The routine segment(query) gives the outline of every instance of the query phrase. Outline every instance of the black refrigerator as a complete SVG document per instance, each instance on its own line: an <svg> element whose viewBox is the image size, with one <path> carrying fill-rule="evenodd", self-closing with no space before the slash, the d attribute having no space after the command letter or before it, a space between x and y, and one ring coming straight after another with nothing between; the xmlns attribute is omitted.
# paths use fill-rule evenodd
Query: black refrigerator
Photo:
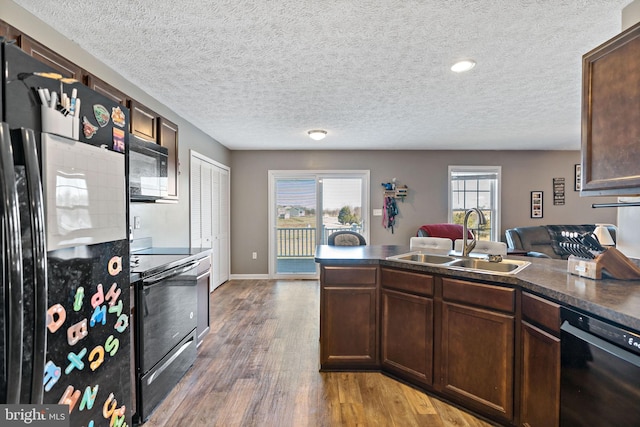
<svg viewBox="0 0 640 427"><path fill-rule="evenodd" d="M1 42L2 72L0 119L0 174L2 267L0 309L0 404L68 404L70 426L122 426L131 424L129 260L127 159L129 111L78 82L66 79L9 43Z"/></svg>

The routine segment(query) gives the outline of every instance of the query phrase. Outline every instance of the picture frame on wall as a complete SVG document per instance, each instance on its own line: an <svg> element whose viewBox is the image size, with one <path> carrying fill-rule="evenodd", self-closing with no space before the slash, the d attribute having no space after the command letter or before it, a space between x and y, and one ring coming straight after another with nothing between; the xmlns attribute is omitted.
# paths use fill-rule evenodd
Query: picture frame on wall
<svg viewBox="0 0 640 427"><path fill-rule="evenodd" d="M575 180L574 181L574 191L580 191L581 189L581 164L575 164L574 167Z"/></svg>
<svg viewBox="0 0 640 427"><path fill-rule="evenodd" d="M543 191L531 191L531 218L543 218Z"/></svg>
<svg viewBox="0 0 640 427"><path fill-rule="evenodd" d="M557 177L559 178L553 178L553 205L565 205L565 178Z"/></svg>

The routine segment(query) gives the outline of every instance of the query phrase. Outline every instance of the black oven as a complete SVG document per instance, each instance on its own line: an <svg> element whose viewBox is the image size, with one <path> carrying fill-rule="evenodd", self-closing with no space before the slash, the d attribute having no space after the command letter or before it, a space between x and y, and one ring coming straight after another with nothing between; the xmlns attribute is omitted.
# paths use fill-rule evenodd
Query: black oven
<svg viewBox="0 0 640 427"><path fill-rule="evenodd" d="M561 426L571 427L576 426L605 427L640 426L640 334L594 318L569 309L563 308L561 312L562 319L561 334L561 387L560 410Z"/></svg>
<svg viewBox="0 0 640 427"><path fill-rule="evenodd" d="M141 139L131 134L129 140L130 145L129 156L129 177L130 197L132 201L153 201L167 197L168 193L168 149L158 144Z"/></svg>
<svg viewBox="0 0 640 427"><path fill-rule="evenodd" d="M138 405L138 413L141 420L146 420L155 408L173 388L192 365L196 358L197 286L197 267L200 261L184 259L184 262L174 263L168 267L143 278L136 285L137 298L136 305L136 323L138 346L137 362L139 400Z"/></svg>

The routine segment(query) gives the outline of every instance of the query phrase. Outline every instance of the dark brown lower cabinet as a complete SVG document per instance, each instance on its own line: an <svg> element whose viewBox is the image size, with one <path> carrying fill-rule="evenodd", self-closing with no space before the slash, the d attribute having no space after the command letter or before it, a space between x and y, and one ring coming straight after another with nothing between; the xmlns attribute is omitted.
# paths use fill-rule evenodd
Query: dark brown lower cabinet
<svg viewBox="0 0 640 427"><path fill-rule="evenodd" d="M356 370L379 369L489 418L502 425L530 427L557 427L559 423L560 365L560 306L544 298L503 285L430 274L383 266L379 268L368 265L322 265L320 326L321 368L325 370Z"/></svg>
<svg viewBox="0 0 640 427"><path fill-rule="evenodd" d="M559 427L560 371L560 310L559 305L523 291L522 297L521 348L521 388L520 425L528 427Z"/></svg>
<svg viewBox="0 0 640 427"><path fill-rule="evenodd" d="M383 369L415 384L431 386L433 382L434 320L434 303L433 298L435 286L435 281L432 275L382 267L381 272L381 362Z"/></svg>
<svg viewBox="0 0 640 427"><path fill-rule="evenodd" d="M349 267L345 266L321 266L321 301L320 326L321 368L335 370L379 368L377 279L378 275L378 266Z"/></svg>
<svg viewBox="0 0 640 427"><path fill-rule="evenodd" d="M514 405L515 317L512 313L515 309L515 289L443 278L442 327L440 350L440 375L438 387L445 394L469 408L496 419L512 422L514 415Z"/></svg>
<svg viewBox="0 0 640 427"><path fill-rule="evenodd" d="M521 328L522 340L522 384L521 407L521 425L531 427L550 427L559 426L560 339L526 322L522 322Z"/></svg>
<svg viewBox="0 0 640 427"><path fill-rule="evenodd" d="M382 332L381 341L382 355L381 360L383 368L401 377L414 380L420 384L432 385L433 361L433 299L392 290L382 289Z"/></svg>

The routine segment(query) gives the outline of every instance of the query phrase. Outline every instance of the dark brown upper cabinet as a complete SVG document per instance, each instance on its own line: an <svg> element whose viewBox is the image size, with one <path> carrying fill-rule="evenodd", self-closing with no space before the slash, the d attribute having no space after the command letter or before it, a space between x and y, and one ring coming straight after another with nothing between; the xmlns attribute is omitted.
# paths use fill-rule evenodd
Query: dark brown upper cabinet
<svg viewBox="0 0 640 427"><path fill-rule="evenodd" d="M90 74L85 74L84 84L93 90L121 105L126 106L127 104L127 97L124 93L100 79Z"/></svg>
<svg viewBox="0 0 640 427"><path fill-rule="evenodd" d="M158 122L159 116L147 107L134 100L129 99L128 102L128 106L130 110L131 124L130 133L146 140L158 143Z"/></svg>
<svg viewBox="0 0 640 427"><path fill-rule="evenodd" d="M21 47L26 53L58 71L61 74L65 77L69 77L82 82L83 69L55 52L36 41L25 35L21 36Z"/></svg>
<svg viewBox="0 0 640 427"><path fill-rule="evenodd" d="M159 121L159 144L168 149L168 181L167 185L168 189L168 198L173 199L178 199L178 194L180 167L178 152L178 126L170 121L160 116Z"/></svg>
<svg viewBox="0 0 640 427"><path fill-rule="evenodd" d="M16 45L20 48L22 41L22 33L15 28L0 19L0 37L4 37L8 41L14 40Z"/></svg>
<svg viewBox="0 0 640 427"><path fill-rule="evenodd" d="M640 194L640 171L638 167L640 160L640 22L634 26L589 52L583 56L582 125L582 178L581 195L596 196L606 195L611 196L636 195Z"/></svg>

